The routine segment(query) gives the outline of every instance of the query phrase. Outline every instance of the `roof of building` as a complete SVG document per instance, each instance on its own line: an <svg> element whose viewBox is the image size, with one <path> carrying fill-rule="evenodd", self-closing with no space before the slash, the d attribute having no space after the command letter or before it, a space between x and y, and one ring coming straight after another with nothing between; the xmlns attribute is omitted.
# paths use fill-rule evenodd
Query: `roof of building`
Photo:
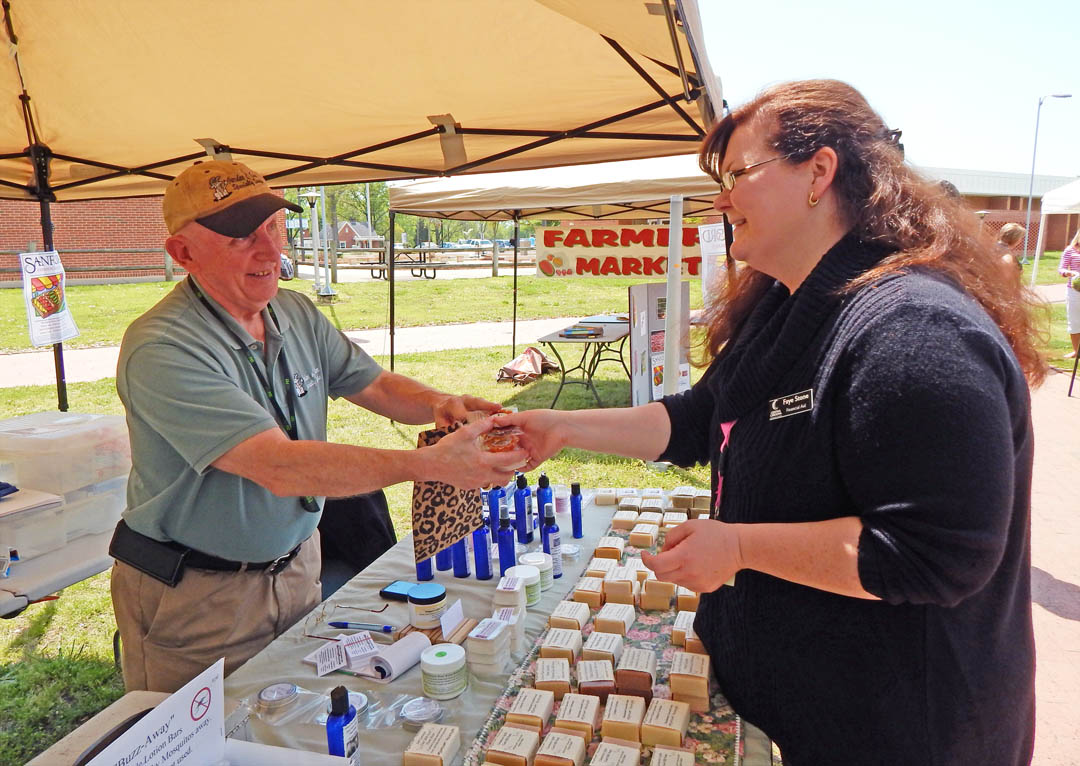
<svg viewBox="0 0 1080 766"><path fill-rule="evenodd" d="M919 171L927 177L937 180L946 180L954 184L962 195L969 196L1013 197L1027 197L1030 187L1036 199L1049 191L1077 179L1067 176L1045 175L1035 175L1033 186L1031 174L962 169L927 167L917 167Z"/></svg>

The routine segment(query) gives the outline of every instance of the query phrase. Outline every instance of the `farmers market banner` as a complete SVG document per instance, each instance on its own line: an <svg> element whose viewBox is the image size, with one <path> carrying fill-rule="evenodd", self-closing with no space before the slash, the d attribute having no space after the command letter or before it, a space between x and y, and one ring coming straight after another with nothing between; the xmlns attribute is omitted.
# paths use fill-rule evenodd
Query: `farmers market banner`
<svg viewBox="0 0 1080 766"><path fill-rule="evenodd" d="M569 225L536 229L537 274L550 277L593 276L661 276L666 274L669 231L668 226L591 226ZM698 242L698 226L684 226L682 230L682 252L683 274L694 277L701 275L701 254Z"/></svg>
<svg viewBox="0 0 1080 766"><path fill-rule="evenodd" d="M67 306L65 288L65 273L57 251L21 253L19 258L23 279L23 287L31 344L36 347L58 343L80 335Z"/></svg>

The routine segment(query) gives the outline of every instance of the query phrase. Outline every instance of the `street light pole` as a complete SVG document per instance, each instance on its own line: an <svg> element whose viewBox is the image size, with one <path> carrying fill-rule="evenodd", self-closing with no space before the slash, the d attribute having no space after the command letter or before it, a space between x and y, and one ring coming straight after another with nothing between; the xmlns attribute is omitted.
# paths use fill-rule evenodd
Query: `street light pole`
<svg viewBox="0 0 1080 766"><path fill-rule="evenodd" d="M1024 255L1021 263L1028 263L1028 245L1030 234L1031 215L1037 146L1041 109L1044 101L1049 98L1070 98L1072 94L1051 94L1039 97L1038 103L1033 150L1033 155L1030 178L1025 229L1025 238ZM1032 281L1033 285L1036 277L1033 270Z"/></svg>
<svg viewBox="0 0 1080 766"><path fill-rule="evenodd" d="M317 191L312 190L299 196L302 197L308 201L310 210L310 222L312 238L312 256L314 272L314 282L317 292L321 292L319 261L318 212L316 208L316 204L320 197Z"/></svg>

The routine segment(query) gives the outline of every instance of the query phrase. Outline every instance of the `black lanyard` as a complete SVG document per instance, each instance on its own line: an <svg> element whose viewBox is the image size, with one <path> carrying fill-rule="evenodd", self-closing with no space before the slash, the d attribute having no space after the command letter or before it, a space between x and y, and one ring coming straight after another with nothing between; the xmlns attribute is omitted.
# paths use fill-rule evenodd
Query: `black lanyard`
<svg viewBox="0 0 1080 766"><path fill-rule="evenodd" d="M220 315L204 295L194 280L189 278L190 285L196 296L211 314L234 338L241 346L247 359L264 390L276 416L278 424L292 440L299 440L294 410L296 406L294 401L296 389L288 364L283 342L279 354L279 359L284 372L283 380L286 390L286 402L287 412L282 410L272 387L261 370L250 348L239 335ZM299 497L302 506L306 512L316 513L321 510L313 496ZM279 324L272 306L268 302L267 310L279 334L281 333Z"/></svg>

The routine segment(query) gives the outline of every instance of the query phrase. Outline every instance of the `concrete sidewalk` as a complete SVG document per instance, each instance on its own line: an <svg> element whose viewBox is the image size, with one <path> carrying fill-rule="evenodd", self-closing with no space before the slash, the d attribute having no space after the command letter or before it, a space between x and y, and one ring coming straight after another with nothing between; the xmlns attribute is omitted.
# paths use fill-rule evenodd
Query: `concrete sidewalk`
<svg viewBox="0 0 1080 766"><path fill-rule="evenodd" d="M395 334L395 354L465 348L478 348L512 344L512 322L483 322L466 324L397 328ZM56 383L53 351L0 355L0 388L29 385L44 385ZM70 383L91 381L115 376L119 347L112 346L90 349L64 349L65 379ZM517 349L519 354L527 345L535 345L536 339L574 323L578 317L518 321L517 326ZM346 335L372 356L388 355L390 347L388 327L369 330L346 331Z"/></svg>

